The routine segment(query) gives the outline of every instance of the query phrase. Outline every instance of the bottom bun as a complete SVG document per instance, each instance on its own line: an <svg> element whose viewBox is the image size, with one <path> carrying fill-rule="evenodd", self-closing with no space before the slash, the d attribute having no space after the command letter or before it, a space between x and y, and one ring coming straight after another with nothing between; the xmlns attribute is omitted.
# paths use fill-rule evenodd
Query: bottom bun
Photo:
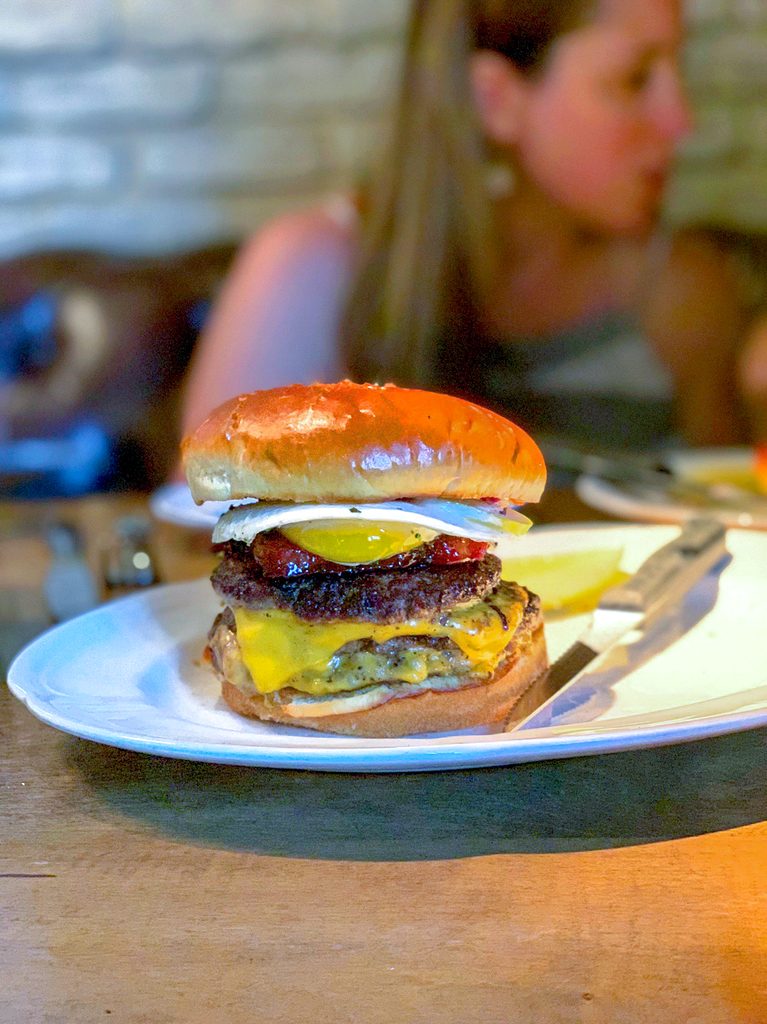
<svg viewBox="0 0 767 1024"><path fill-rule="evenodd" d="M229 706L239 714L268 721L326 732L367 737L398 737L419 733L455 731L505 721L517 701L529 686L548 666L543 627L540 623L524 639L518 635L510 646L510 653L487 682L470 682L456 689L442 690L424 690L412 695L397 695L368 709L319 717L296 717L265 701L262 695L244 692L226 678L222 678L222 695Z"/></svg>

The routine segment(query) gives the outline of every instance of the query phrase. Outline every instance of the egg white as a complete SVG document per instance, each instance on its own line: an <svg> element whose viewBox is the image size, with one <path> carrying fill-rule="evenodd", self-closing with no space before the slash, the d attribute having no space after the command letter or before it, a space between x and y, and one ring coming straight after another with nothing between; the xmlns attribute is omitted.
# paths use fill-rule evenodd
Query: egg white
<svg viewBox="0 0 767 1024"><path fill-rule="evenodd" d="M516 510L507 510L502 514L483 502L461 502L437 499L422 499L411 501L394 501L378 503L343 504L295 504L251 503L233 507L220 518L213 532L212 539L214 543L237 541L250 544L259 533L298 523L347 520L378 522L397 522L422 527L452 536L468 538L493 545L500 558L510 546L512 551L516 537L526 532L532 524L530 520Z"/></svg>

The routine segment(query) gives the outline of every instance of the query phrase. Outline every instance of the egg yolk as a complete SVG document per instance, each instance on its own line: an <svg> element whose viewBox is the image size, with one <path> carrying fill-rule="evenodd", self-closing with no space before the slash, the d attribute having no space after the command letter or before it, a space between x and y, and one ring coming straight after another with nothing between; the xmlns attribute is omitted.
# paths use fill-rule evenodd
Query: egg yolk
<svg viewBox="0 0 767 1024"><path fill-rule="evenodd" d="M357 564L378 561L413 549L431 541L437 536L437 532L418 526L401 523L338 520L303 523L282 527L281 531L288 540L305 550L326 560L341 564Z"/></svg>

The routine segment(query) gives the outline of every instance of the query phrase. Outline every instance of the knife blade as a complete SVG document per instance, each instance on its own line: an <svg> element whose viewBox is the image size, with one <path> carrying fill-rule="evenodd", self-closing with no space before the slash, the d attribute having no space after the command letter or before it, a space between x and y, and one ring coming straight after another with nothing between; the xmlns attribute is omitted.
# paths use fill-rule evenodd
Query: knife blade
<svg viewBox="0 0 767 1024"><path fill-rule="evenodd" d="M659 549L644 561L634 575L624 582L604 592L586 630L528 689L513 708L503 730L510 733L520 728L580 676L590 664L613 647L633 630L651 624L663 610L677 603L691 587L727 556L726 529L717 519L698 518L687 521L676 538Z"/></svg>

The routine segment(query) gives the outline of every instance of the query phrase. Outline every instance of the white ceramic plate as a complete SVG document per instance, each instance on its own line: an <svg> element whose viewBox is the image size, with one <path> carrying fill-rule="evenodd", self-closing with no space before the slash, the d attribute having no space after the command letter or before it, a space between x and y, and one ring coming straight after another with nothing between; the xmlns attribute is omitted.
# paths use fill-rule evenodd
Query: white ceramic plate
<svg viewBox="0 0 767 1024"><path fill-rule="evenodd" d="M150 496L149 503L151 511L158 519L178 525L209 531L213 529L221 515L234 504L245 504L245 501L234 503L230 501L207 501L202 505L197 505L193 500L187 484L182 482L175 482L161 486Z"/></svg>
<svg viewBox="0 0 767 1024"><path fill-rule="evenodd" d="M245 765L340 771L434 770L515 763L652 746L767 725L767 632L765 628L767 534L733 530L728 537L732 560L721 573L708 576L688 596L683 605L651 631L608 655L524 729L509 735L480 731L378 740L325 735L251 721L237 716L223 704L214 678L198 661L207 631L218 606L207 580L157 588L101 607L44 634L20 654L9 671L10 688L40 720L78 736L124 748L179 758ZM541 527L520 540L520 555L608 546L622 546L624 567L631 572L646 556L677 533L675 526ZM555 658L576 638L587 620L580 615L546 625L550 657Z"/></svg>
<svg viewBox="0 0 767 1024"><path fill-rule="evenodd" d="M593 475L583 475L576 480L575 489L580 499L591 507L625 519L669 523L680 523L702 510L682 504L669 497L664 499L639 495L628 488ZM683 477L694 479L701 473L710 482L720 473L726 481L728 473L747 472L752 466L753 452L746 448L714 448L664 453L664 461ZM717 515L727 526L767 530L767 517L727 509L717 511Z"/></svg>

